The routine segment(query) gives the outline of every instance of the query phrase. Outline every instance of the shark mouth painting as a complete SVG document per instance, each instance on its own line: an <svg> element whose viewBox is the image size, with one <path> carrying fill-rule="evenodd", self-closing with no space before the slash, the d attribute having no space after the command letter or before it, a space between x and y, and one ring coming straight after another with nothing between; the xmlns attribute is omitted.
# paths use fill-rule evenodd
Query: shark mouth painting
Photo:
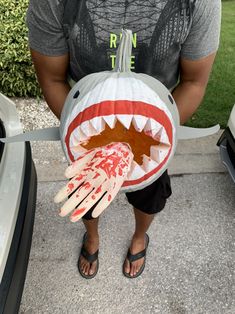
<svg viewBox="0 0 235 314"><path fill-rule="evenodd" d="M90 149L106 145L111 142L125 142L129 144L134 155L134 159L132 163L130 172L122 186L122 190L131 190L139 188L149 184L156 179L156 175L168 162L172 153L172 149L175 141L175 129L173 119L171 114L167 107L157 94L141 81L134 77L117 77L113 74L111 78L107 78L101 83L99 83L82 98L78 96L76 103L71 112L64 128L63 137L65 145L66 154L71 162L75 161L81 154ZM76 97L77 90L83 87L78 85L74 94Z"/></svg>

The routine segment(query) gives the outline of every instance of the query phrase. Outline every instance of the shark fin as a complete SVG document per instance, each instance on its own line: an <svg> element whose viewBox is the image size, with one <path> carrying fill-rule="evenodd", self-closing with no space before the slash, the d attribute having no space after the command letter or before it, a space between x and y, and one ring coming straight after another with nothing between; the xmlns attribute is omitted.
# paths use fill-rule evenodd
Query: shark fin
<svg viewBox="0 0 235 314"><path fill-rule="evenodd" d="M214 126L209 128L195 128L183 126L179 126L178 131L178 139L181 140L186 139L190 139L204 137L211 135L212 135L218 132L220 128L220 127L218 124Z"/></svg>
<svg viewBox="0 0 235 314"><path fill-rule="evenodd" d="M1 138L0 139L1 142L6 143L20 142L31 141L58 141L60 140L60 136L59 127L50 127L52 128L48 128L36 130L24 133L19 134L11 137Z"/></svg>

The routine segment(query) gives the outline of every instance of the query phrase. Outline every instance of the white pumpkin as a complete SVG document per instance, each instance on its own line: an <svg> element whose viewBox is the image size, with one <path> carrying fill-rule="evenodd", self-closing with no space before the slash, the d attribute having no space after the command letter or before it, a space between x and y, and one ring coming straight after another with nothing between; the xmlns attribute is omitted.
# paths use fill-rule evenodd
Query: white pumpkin
<svg viewBox="0 0 235 314"><path fill-rule="evenodd" d="M168 89L160 82L154 78L145 74L132 72L129 67L132 47L132 31L123 29L122 38L118 50L114 70L101 72L88 75L75 84L71 90L66 100L61 117L60 135L64 152L70 162L75 161L85 150L105 145L111 142L127 142L131 147L134 156L134 160L127 178L123 184L121 190L130 191L141 189L152 183L166 170L175 152L178 137L182 137L182 129L187 131L192 129L179 126L179 116L176 104Z"/></svg>

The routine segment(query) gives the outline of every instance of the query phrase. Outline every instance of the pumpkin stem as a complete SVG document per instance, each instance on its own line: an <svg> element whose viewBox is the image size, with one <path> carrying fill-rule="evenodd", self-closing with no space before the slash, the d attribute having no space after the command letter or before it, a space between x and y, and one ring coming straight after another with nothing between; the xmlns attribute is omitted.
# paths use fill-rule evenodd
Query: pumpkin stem
<svg viewBox="0 0 235 314"><path fill-rule="evenodd" d="M122 35L121 39L117 52L115 65L114 70L116 72L129 72L130 70L131 59L132 45L132 32L131 30L123 29L122 31Z"/></svg>

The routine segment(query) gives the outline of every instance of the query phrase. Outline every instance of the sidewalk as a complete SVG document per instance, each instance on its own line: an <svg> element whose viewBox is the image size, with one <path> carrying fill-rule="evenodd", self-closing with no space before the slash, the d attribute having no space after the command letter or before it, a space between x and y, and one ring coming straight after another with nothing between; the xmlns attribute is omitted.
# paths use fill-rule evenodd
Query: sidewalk
<svg viewBox="0 0 235 314"><path fill-rule="evenodd" d="M173 194L168 201L165 209L157 215L148 232L150 239L146 262L146 267L141 277L134 279L128 279L122 275L122 266L134 229L134 222L132 210L123 193L119 194L109 207L100 217L99 229L100 237L99 271L96 277L90 281L81 277L77 270L77 261L84 232L84 227L81 221L74 224L69 221L68 217L62 218L58 216L58 206L52 202L54 196L65 182L39 182L36 213L34 231L29 263L21 307L19 314L150 314L154 313L165 314L235 314L234 265L234 242L235 218L234 214L235 194L235 189L231 179L227 174L210 173L176 176L171 178Z"/></svg>

